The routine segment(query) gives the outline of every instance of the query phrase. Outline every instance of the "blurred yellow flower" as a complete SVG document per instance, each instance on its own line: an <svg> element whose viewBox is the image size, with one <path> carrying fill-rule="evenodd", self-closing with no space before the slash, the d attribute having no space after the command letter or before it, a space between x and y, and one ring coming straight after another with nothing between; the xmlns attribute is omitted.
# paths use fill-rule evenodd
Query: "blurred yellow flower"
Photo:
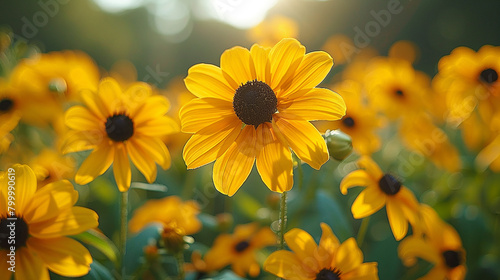
<svg viewBox="0 0 500 280"><path fill-rule="evenodd" d="M51 149L46 148L30 161L29 165L33 170L37 178L38 186L39 188L44 186L52 182L61 180L65 179L69 179L73 178L75 171L76 165L74 159L63 155L56 151Z"/></svg>
<svg viewBox="0 0 500 280"><path fill-rule="evenodd" d="M174 226L182 230L183 234L188 235L196 233L200 230L202 225L196 216L200 211L199 206L195 201L191 200L183 202L178 196L169 196L162 199L149 200L134 212L133 216L129 223L129 228L132 233L136 233L151 223L158 223L164 226Z"/></svg>
<svg viewBox="0 0 500 280"><path fill-rule="evenodd" d="M341 280L374 280L378 279L378 270L376 262L363 263L363 253L359 248L354 238L349 238L341 244L327 224L321 222L321 227L323 232L318 245L310 234L300 229L295 228L287 232L284 237L288 246L293 252L285 250L280 250L272 253L266 260L264 264L264 269L269 272L284 279L295 280Z"/></svg>
<svg viewBox="0 0 500 280"><path fill-rule="evenodd" d="M298 24L291 18L280 15L275 15L263 21L254 27L250 29L247 33L250 41L255 42L262 46L267 47L272 47L282 39L285 38L297 38L298 34Z"/></svg>
<svg viewBox="0 0 500 280"><path fill-rule="evenodd" d="M255 278L260 272L260 267L256 260L256 255L257 251L265 247L277 244L277 239L275 235L269 227L260 228L256 222L250 224L240 225L236 226L233 234L222 234L217 237L211 249L205 254L204 259L207 267L211 270L218 270L230 264L232 269L239 276L244 277L248 274Z"/></svg>
<svg viewBox="0 0 500 280"><path fill-rule="evenodd" d="M383 173L378 165L369 156L363 156L358 160L357 165L362 169L351 172L340 182L340 191L345 195L348 189L357 186L362 186L366 188L358 195L351 208L354 218L358 219L370 216L385 206L390 226L396 240L400 240L407 234L408 228L408 223L415 227L417 219L418 202L412 192L407 188L396 178L392 175L387 173Z"/></svg>
<svg viewBox="0 0 500 280"><path fill-rule="evenodd" d="M465 260L465 250L463 249L460 237L455 229L440 219L436 212L431 207L422 204L420 207L420 215L424 231L424 235L413 235L406 238L399 244L398 251L399 256L407 267L415 265L417 257L423 259L435 265L424 277L417 278L421 280L446 279L455 280L461 280L465 278L466 271Z"/></svg>
<svg viewBox="0 0 500 280"><path fill-rule="evenodd" d="M404 60L412 64L417 60L419 53L418 47L412 42L410 41L403 40L395 42L390 48L389 51L388 56L395 59Z"/></svg>
<svg viewBox="0 0 500 280"><path fill-rule="evenodd" d="M338 34L328 38L324 44L322 48L325 51L330 54L333 58L336 66L351 62L355 55L356 55L360 52L355 46L352 40L347 36L343 34Z"/></svg>
<svg viewBox="0 0 500 280"><path fill-rule="evenodd" d="M85 276L89 271L92 257L86 248L78 242L66 236L75 235L98 226L98 216L94 211L83 207L74 206L78 198L78 194L70 182L65 180L51 183L38 190L35 174L28 166L16 164L0 174L0 237L0 269L4 279L10 279L12 274L8 269L11 251L15 252L15 270L14 279L37 279L46 280L50 279L48 270L60 275L71 277ZM12 224L15 224L15 244L8 242L7 236L11 236ZM8 181L15 181L15 190L9 190L6 186L13 186ZM8 204L8 198L14 197L15 204Z"/></svg>
<svg viewBox="0 0 500 280"><path fill-rule="evenodd" d="M270 50L255 44L250 50L240 47L235 47L224 52L221 57L221 67L205 64L199 64L191 67L185 82L188 89L198 97L187 104L180 111L182 132L195 133L186 144L183 155L188 169L196 168L216 160L213 170L213 180L216 188L222 193L233 196L249 175L255 161L260 176L270 190L278 192L289 191L293 185L291 148L300 159L318 170L328 159L328 152L325 142L319 132L309 121L314 120L337 120L345 114L346 106L341 96L330 90L322 88L315 88L325 77L332 66L332 58L324 52L313 52L306 55L304 46L294 39L283 39Z"/></svg>
<svg viewBox="0 0 500 280"><path fill-rule="evenodd" d="M113 170L118 189L122 192L127 191L131 182L131 172L129 158L150 184L156 179L157 171L156 162L164 169L170 168L170 153L160 138L178 131L178 124L170 118L165 115L169 106L168 101L164 96L153 95L151 89L146 83L136 82L125 91L121 90L117 82L111 78L105 78L100 83L97 91L82 91L82 99L85 106L72 106L65 114L65 123L71 129L65 137L62 150L64 154L92 149L93 151L81 165L75 176L76 183L83 185L89 183L102 174L113 164Z"/></svg>

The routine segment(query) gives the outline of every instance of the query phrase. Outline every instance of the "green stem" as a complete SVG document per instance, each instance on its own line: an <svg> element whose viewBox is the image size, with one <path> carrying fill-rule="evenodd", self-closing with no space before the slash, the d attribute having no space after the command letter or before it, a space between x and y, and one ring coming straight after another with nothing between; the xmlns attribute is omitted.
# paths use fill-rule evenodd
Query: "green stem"
<svg viewBox="0 0 500 280"><path fill-rule="evenodd" d="M182 249L181 252L177 253L176 260L177 258L178 272L178 276L180 280L184 280L185 279L184 262L184 255Z"/></svg>
<svg viewBox="0 0 500 280"><path fill-rule="evenodd" d="M287 205L286 207L287 199L287 193L286 191L281 194L280 199L280 207L279 228L279 250L281 250L285 249L285 243L284 236L286 228L287 216L286 211L287 213Z"/></svg>
<svg viewBox="0 0 500 280"><path fill-rule="evenodd" d="M120 247L119 247L121 259L121 266L120 268L122 279L125 279L125 265L126 243L127 238L128 204L128 191L121 193L120 218L121 218L120 233Z"/></svg>
<svg viewBox="0 0 500 280"><path fill-rule="evenodd" d="M359 248L361 248L362 245L366 236L367 231L369 222L370 220L370 216L363 218L358 232L357 239L357 243Z"/></svg>

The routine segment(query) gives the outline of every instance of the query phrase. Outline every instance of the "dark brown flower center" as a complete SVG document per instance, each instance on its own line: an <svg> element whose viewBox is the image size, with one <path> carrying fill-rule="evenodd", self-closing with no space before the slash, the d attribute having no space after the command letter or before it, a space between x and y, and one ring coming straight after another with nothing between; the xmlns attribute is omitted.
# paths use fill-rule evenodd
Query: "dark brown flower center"
<svg viewBox="0 0 500 280"><path fill-rule="evenodd" d="M380 179L378 183L381 190L385 193L389 195L394 195L398 193L402 185L395 177L389 174L384 174Z"/></svg>
<svg viewBox="0 0 500 280"><path fill-rule="evenodd" d="M482 82L490 84L494 83L498 78L498 74L495 70L491 68L486 68L488 69L485 69L480 73L479 78Z"/></svg>
<svg viewBox="0 0 500 280"><path fill-rule="evenodd" d="M4 113L9 111L9 110L13 108L14 104L13 100L12 100L9 98L4 98L0 100L0 113Z"/></svg>
<svg viewBox="0 0 500 280"><path fill-rule="evenodd" d="M8 218L0 218L0 249L10 251L10 247L15 247L16 249L21 247L26 246L26 242L29 236L28 226L24 220L25 219L15 216Z"/></svg>
<svg viewBox="0 0 500 280"><path fill-rule="evenodd" d="M256 127L265 122L272 122L272 115L277 111L277 99L273 90L264 82L253 80L241 85L236 91L233 101L233 108L236 114L241 121L248 125L253 125Z"/></svg>
<svg viewBox="0 0 500 280"><path fill-rule="evenodd" d="M355 126L355 122L353 118L349 117L344 117L342 120L343 125L345 125L347 127L351 128Z"/></svg>
<svg viewBox="0 0 500 280"><path fill-rule="evenodd" d="M404 92L400 89L396 89L395 92L396 96L401 97L405 96L404 95Z"/></svg>
<svg viewBox="0 0 500 280"><path fill-rule="evenodd" d="M119 142L127 140L133 135L134 131L134 127L133 122L127 115L123 114L116 114L107 118L105 126L106 132L109 138L114 141Z"/></svg>
<svg viewBox="0 0 500 280"><path fill-rule="evenodd" d="M247 241L245 240L243 241L242 241L238 243L234 246L235 251L239 253L240 253L246 250L250 245L251 244Z"/></svg>
<svg viewBox="0 0 500 280"><path fill-rule="evenodd" d="M442 253L446 265L447 266L450 268L454 268L460 265L462 261L462 256L461 252L457 251L449 250Z"/></svg>
<svg viewBox="0 0 500 280"><path fill-rule="evenodd" d="M341 279L340 274L341 274L339 270L329 268L331 269L324 268L317 274L315 279L318 280L339 280Z"/></svg>

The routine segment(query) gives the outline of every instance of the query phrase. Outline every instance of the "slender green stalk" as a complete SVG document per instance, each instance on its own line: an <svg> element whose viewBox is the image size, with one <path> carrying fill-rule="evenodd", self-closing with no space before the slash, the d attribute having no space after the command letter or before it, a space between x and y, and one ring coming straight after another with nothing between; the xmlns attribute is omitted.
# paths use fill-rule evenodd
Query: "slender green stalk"
<svg viewBox="0 0 500 280"><path fill-rule="evenodd" d="M279 250L281 250L285 249L285 243L284 236L286 228L287 216L287 204L286 206L287 200L287 193L286 191L281 194L280 201L280 206L279 227Z"/></svg>
<svg viewBox="0 0 500 280"><path fill-rule="evenodd" d="M362 245L366 236L367 231L370 219L370 216L367 217L362 219L362 220L357 236L357 242L359 248L360 246L360 249Z"/></svg>
<svg viewBox="0 0 500 280"><path fill-rule="evenodd" d="M184 262L184 255L182 250L176 255L178 270L178 276L180 280L184 280L185 279Z"/></svg>
<svg viewBox="0 0 500 280"><path fill-rule="evenodd" d="M128 206L128 191L121 193L120 217L121 221L120 230L120 247L119 247L121 259L121 265L120 269L121 273L121 279L125 279L125 265L126 243L127 238Z"/></svg>

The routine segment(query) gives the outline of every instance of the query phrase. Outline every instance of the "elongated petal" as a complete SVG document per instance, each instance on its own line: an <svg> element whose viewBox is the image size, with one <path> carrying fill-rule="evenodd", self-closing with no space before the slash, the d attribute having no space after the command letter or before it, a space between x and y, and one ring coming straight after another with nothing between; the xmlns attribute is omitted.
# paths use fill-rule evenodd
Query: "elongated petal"
<svg viewBox="0 0 500 280"><path fill-rule="evenodd" d="M279 141L274 135L270 124L260 124L256 131L257 135L257 150L256 165L261 178L270 190L282 193L291 189L293 185L293 164L290 149Z"/></svg>
<svg viewBox="0 0 500 280"><path fill-rule="evenodd" d="M272 48L269 54L270 62L271 63L270 67L272 76L272 80L270 85L273 90L280 88L285 88L289 79L291 79L302 60L305 54L305 49L296 39L287 38L283 39Z"/></svg>
<svg viewBox="0 0 500 280"><path fill-rule="evenodd" d="M305 55L297 69L296 73L292 79L290 87L286 89L282 96L283 97L289 96L291 99L296 97L292 95L298 91L298 90L312 88L316 86L321 83L329 72L333 65L333 60L329 54L325 52L321 51L312 52Z"/></svg>
<svg viewBox="0 0 500 280"><path fill-rule="evenodd" d="M8 269L12 266L8 263L10 257L6 255L10 252L5 251L7 250L3 250L1 251L0 252L0 271L4 271L3 272L2 274L5 279L11 279L12 274L13 272Z"/></svg>
<svg viewBox="0 0 500 280"><path fill-rule="evenodd" d="M74 130L68 132L64 135L61 150L63 154L88 150L96 148L97 143L104 140L104 135L103 131L99 130L89 131L72 131Z"/></svg>
<svg viewBox="0 0 500 280"><path fill-rule="evenodd" d="M355 239L351 237L341 244L335 256L335 265L340 271L344 272L348 272L354 269L358 266L363 262L363 255L357 244Z"/></svg>
<svg viewBox="0 0 500 280"><path fill-rule="evenodd" d="M81 91L80 97L82 98L83 102L88 109L93 113L96 118L101 119L106 119L110 114L107 107L98 96L98 94L92 91L86 89Z"/></svg>
<svg viewBox="0 0 500 280"><path fill-rule="evenodd" d="M25 210L27 210L29 205L34 197L37 187L36 176L30 167L26 165L15 164L11 167L15 172L8 172L9 169L7 169L7 175L11 174L8 179L14 179L15 193L13 197L15 198L15 209L16 215L23 214ZM6 188L11 180L7 180L2 188ZM4 191L4 195L9 193L5 192Z"/></svg>
<svg viewBox="0 0 500 280"><path fill-rule="evenodd" d="M132 141L132 145L136 145L142 149L148 156L156 162L164 169L170 168L171 160L170 154L164 143L158 138L142 137L136 136Z"/></svg>
<svg viewBox="0 0 500 280"><path fill-rule="evenodd" d="M256 79L264 82L269 84L271 80L269 56L268 55L269 51L263 47L257 44L255 44L251 47L250 51L255 69L256 75Z"/></svg>
<svg viewBox="0 0 500 280"><path fill-rule="evenodd" d="M61 238L48 239L38 240L40 239L32 238L28 239L27 244L28 248L34 250L47 266L52 271L60 275L71 277L76 277L86 275L90 270L90 265L92 262L92 258L88 250L80 243L68 237L59 237Z"/></svg>
<svg viewBox="0 0 500 280"><path fill-rule="evenodd" d="M316 257L320 263L320 267L330 267L332 264L334 254L337 250L340 244L339 240L334 234L331 228L325 223L321 223L322 233L318 248L318 252Z"/></svg>
<svg viewBox="0 0 500 280"><path fill-rule="evenodd" d="M317 249L317 245L311 235L303 230L295 228L287 232L284 237L287 244L290 249L294 252L298 259L312 271L318 271L320 267L318 261L314 258L314 254Z"/></svg>
<svg viewBox="0 0 500 280"><path fill-rule="evenodd" d="M306 94L298 98L283 102L278 107L278 109L282 115L291 115L306 120L337 120L343 117L346 112L346 106L342 97L338 94L328 89L320 88L316 88L311 90Z"/></svg>
<svg viewBox="0 0 500 280"><path fill-rule="evenodd" d="M300 259L296 255L289 251L279 250L269 255L265 262L263 266L265 270L275 275L284 279L296 280L311 279L315 279L315 273L311 270L304 267Z"/></svg>
<svg viewBox="0 0 500 280"><path fill-rule="evenodd" d="M255 159L255 144L256 140L255 129L253 126L246 126L241 132L234 142L221 157L216 160L213 170L213 179L215 187L222 193L231 196L238 190L251 172Z"/></svg>
<svg viewBox="0 0 500 280"><path fill-rule="evenodd" d="M157 170L156 165L154 161L149 154L142 147L142 146L135 143L131 143L127 146L127 150L131 160L136 167L145 177L148 181L153 182L156 177Z"/></svg>
<svg viewBox="0 0 500 280"><path fill-rule="evenodd" d="M34 254L28 247L22 247L15 252L17 256L16 260L15 275L15 279L29 279L46 280L50 280L49 272L46 266L42 260L39 256Z"/></svg>
<svg viewBox="0 0 500 280"><path fill-rule="evenodd" d="M72 129L79 131L94 130L100 128L99 123L102 121L88 110L88 109L81 106L74 106L69 108L65 114L65 124Z"/></svg>
<svg viewBox="0 0 500 280"><path fill-rule="evenodd" d="M422 238L413 236L409 236L400 242L398 249L398 254L401 259L406 266L413 266L416 262L418 257L436 265L442 260L440 260L440 253L436 249L436 248Z"/></svg>
<svg viewBox="0 0 500 280"><path fill-rule="evenodd" d="M69 235L74 235L98 226L98 216L94 211L86 208L76 206L69 210L61 213L53 219L34 224L30 224L29 229L30 235L39 238L54 238Z"/></svg>
<svg viewBox="0 0 500 280"><path fill-rule="evenodd" d="M386 201L386 196L379 190L374 186L365 189L360 193L352 205L351 209L353 214L353 217L357 219L363 218L369 216L373 214L379 210L385 205Z"/></svg>
<svg viewBox="0 0 500 280"><path fill-rule="evenodd" d="M135 133L151 137L160 137L162 136L176 133L180 131L179 124L171 118L166 116L162 116L150 120L144 123L140 126L136 128L136 132Z"/></svg>
<svg viewBox="0 0 500 280"><path fill-rule="evenodd" d="M102 175L110 166L113 160L114 156L114 149L105 142L104 142L96 148L83 162L80 167L75 177L75 181L77 184L84 185L94 180L98 176Z"/></svg>
<svg viewBox="0 0 500 280"><path fill-rule="evenodd" d="M386 209L389 222L391 228L395 238L398 241L405 237L408 230L408 222L404 215L402 208L397 200L393 199L388 199L386 205Z"/></svg>
<svg viewBox="0 0 500 280"><path fill-rule="evenodd" d="M196 96L202 98L207 98L205 97L222 99L227 101L232 102L235 91L238 85L233 85L233 87L229 85L228 81L224 78L222 70L217 66L206 64L198 64L191 67L188 71L188 75L184 81L188 90Z"/></svg>
<svg viewBox="0 0 500 280"><path fill-rule="evenodd" d="M125 192L129 189L131 181L131 172L130 165L126 150L124 145L118 145L115 149L113 165L113 172L116 183L118 188L121 192ZM151 184L154 179L150 181L150 178L146 178ZM154 175L156 178L156 171Z"/></svg>
<svg viewBox="0 0 500 280"><path fill-rule="evenodd" d="M227 118L220 121L207 128L201 130L190 138L185 145L183 152L183 157L188 169L194 169L214 161L224 153L234 141L241 131L241 121L235 117L233 118ZM217 132L213 133L214 128Z"/></svg>
<svg viewBox="0 0 500 280"><path fill-rule="evenodd" d="M373 178L378 181L383 175L383 173L379 166L368 156L363 156L358 160L357 164L359 167L365 169L372 177Z"/></svg>
<svg viewBox="0 0 500 280"><path fill-rule="evenodd" d="M208 268L215 270L221 269L232 262L232 258L234 258L234 254L231 253L234 248L228 247L232 245L233 241L232 237L228 234L223 234L218 236L214 242L214 244L210 250L205 254L204 259L206 263Z"/></svg>
<svg viewBox="0 0 500 280"><path fill-rule="evenodd" d="M346 175L340 184L340 189L342 193L342 194L346 195L348 189L354 187L359 186L363 186L365 187L369 185L369 184L373 184L373 180L369 174L364 170L355 170Z"/></svg>
<svg viewBox="0 0 500 280"><path fill-rule="evenodd" d="M251 246L255 248L260 248L277 244L277 237L275 233L268 227L264 227L259 230L252 238Z"/></svg>
<svg viewBox="0 0 500 280"><path fill-rule="evenodd" d="M221 55L221 59L220 63L223 74L227 74L238 86L244 84L248 81L253 81L256 77L255 70L252 58L248 49L241 47L237 46L227 50Z"/></svg>
<svg viewBox="0 0 500 280"><path fill-rule="evenodd" d="M307 163L313 168L318 169L327 161L329 157L325 141L319 132L312 124L307 121L299 120L287 120L283 118L276 118L276 122L273 122L273 130L278 131L282 134L288 144L301 160Z"/></svg>
<svg viewBox="0 0 500 280"><path fill-rule="evenodd" d="M235 116L232 103L227 101L213 98L203 98L199 99L194 99L182 107L179 114L181 120L182 132L191 133L195 133L206 127L207 127L225 118L231 117Z"/></svg>
<svg viewBox="0 0 500 280"><path fill-rule="evenodd" d="M122 91L118 83L112 78L108 77L102 79L99 85L98 89L99 95L98 95L104 105L107 109L108 114L105 115L108 116L118 112L123 111L124 101L120 98Z"/></svg>
<svg viewBox="0 0 500 280"><path fill-rule="evenodd" d="M134 109L130 110L129 116L134 122L135 127L145 126L144 122L145 123L151 121L155 119L164 117L167 112L169 107L169 103L165 96L156 95L154 96L144 96L148 99L142 101L138 107L137 105Z"/></svg>
<svg viewBox="0 0 500 280"><path fill-rule="evenodd" d="M379 279L378 274L378 264L375 262L372 262L368 263L364 263L347 273L343 273L343 275L346 279L353 280L377 280Z"/></svg>

